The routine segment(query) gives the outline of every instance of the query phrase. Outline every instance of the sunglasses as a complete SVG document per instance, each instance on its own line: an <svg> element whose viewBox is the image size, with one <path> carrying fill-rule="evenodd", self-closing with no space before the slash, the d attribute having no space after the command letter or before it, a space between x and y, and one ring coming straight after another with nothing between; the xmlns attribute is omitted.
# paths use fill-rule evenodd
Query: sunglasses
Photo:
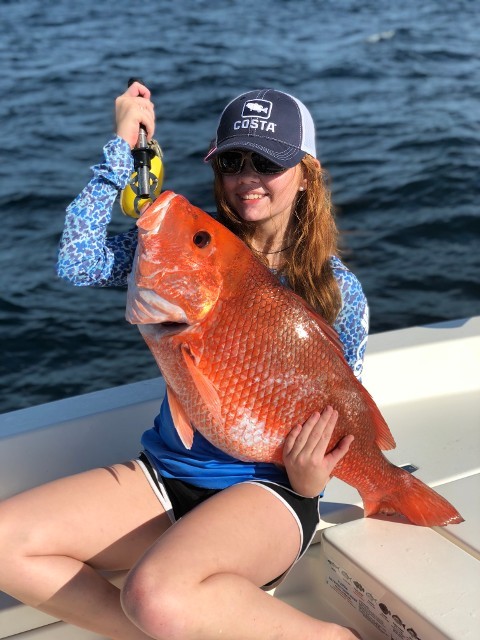
<svg viewBox="0 0 480 640"><path fill-rule="evenodd" d="M226 151L216 156L216 164L219 172L223 175L236 175L241 173L244 168L245 160L248 157L255 172L259 174L268 175L275 175L287 170L265 157L255 152L230 151Z"/></svg>

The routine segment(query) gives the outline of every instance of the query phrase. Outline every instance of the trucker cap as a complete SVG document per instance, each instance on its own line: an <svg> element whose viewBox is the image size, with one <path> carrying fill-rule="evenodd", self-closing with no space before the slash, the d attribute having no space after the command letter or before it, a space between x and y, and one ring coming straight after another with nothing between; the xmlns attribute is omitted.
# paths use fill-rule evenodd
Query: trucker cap
<svg viewBox="0 0 480 640"><path fill-rule="evenodd" d="M273 89L263 89L244 93L232 100L225 108L220 117L215 138L204 161L208 161L220 152L233 149L239 149L255 151L285 168L290 168L298 164L307 153L316 158L315 129L311 114L302 102L287 93Z"/></svg>

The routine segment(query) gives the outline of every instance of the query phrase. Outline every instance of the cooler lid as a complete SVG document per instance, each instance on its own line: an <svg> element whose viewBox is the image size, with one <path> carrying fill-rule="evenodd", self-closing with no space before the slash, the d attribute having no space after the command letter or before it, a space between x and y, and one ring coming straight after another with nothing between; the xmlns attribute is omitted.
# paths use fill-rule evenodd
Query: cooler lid
<svg viewBox="0 0 480 640"><path fill-rule="evenodd" d="M341 566L349 567L349 574L360 584L394 602L402 602L401 606L438 631L439 637L452 638L474 638L478 630L478 620L480 616L480 564L476 559L432 529L413 525L394 519L374 517L359 520L327 528L323 532L324 554Z"/></svg>

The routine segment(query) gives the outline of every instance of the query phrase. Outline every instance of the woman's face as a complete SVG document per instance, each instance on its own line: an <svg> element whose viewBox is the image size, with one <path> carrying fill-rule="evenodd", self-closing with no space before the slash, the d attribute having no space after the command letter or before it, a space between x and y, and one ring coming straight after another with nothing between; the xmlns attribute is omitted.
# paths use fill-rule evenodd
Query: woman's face
<svg viewBox="0 0 480 640"><path fill-rule="evenodd" d="M285 227L290 217L295 199L301 186L305 186L305 182L300 164L279 174L269 175L257 173L254 169L249 158L246 157L241 173L234 175L222 175L225 196L228 203L244 221L260 222L266 220L274 220Z"/></svg>

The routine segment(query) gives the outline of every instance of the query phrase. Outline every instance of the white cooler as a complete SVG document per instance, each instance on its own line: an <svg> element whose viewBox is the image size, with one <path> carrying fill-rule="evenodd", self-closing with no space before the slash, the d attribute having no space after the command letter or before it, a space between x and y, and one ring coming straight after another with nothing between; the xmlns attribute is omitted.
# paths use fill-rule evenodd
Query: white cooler
<svg viewBox="0 0 480 640"><path fill-rule="evenodd" d="M465 517L465 523L432 529L412 525L398 519L378 517L363 519L328 528L323 531L322 548L323 570L325 577L326 597L345 619L350 620L366 640L388 639L454 640L480 640L480 506L476 500L480 490L480 473L435 488L438 492L451 501Z"/></svg>

